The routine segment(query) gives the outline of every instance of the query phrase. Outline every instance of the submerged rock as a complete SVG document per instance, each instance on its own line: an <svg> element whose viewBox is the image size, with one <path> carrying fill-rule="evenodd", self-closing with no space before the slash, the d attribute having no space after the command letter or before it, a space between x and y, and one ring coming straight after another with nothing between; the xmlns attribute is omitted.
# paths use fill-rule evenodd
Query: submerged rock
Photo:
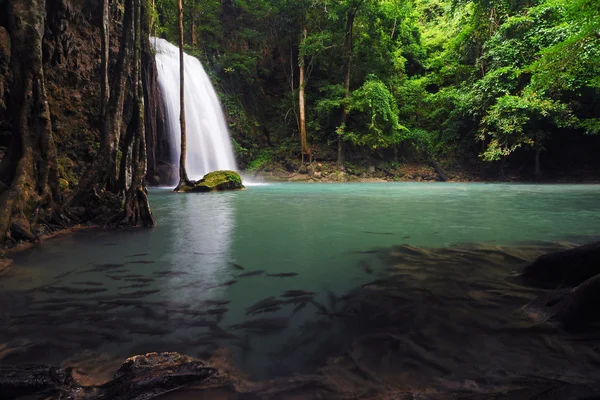
<svg viewBox="0 0 600 400"><path fill-rule="evenodd" d="M540 297L527 305L524 309L527 314L543 322L548 322L557 324L567 331L572 331L585 330L598 327L600 323L600 310L597 305L600 300L600 275L596 275L573 289L560 289L546 295Z"/></svg>
<svg viewBox="0 0 600 400"><path fill-rule="evenodd" d="M526 283L533 286L553 289L559 287L572 287L577 286L596 275L600 273L600 241L589 244L572 249L543 255L538 258L532 263L526 266L518 276Z"/></svg>
<svg viewBox="0 0 600 400"><path fill-rule="evenodd" d="M242 190L246 188L242 185L242 180L239 174L234 171L225 170L219 171L212 172L206 175L199 181L191 182L191 184L177 187L174 191L181 192L206 192L219 191Z"/></svg>

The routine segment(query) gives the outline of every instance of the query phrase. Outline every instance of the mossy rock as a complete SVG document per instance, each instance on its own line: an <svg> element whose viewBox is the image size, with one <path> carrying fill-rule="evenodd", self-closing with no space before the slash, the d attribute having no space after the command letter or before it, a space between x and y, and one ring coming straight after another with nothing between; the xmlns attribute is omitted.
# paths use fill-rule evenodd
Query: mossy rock
<svg viewBox="0 0 600 400"><path fill-rule="evenodd" d="M192 182L191 185L187 185L177 188L176 191L181 192L205 192L222 191L241 190L245 189L242 183L242 179L238 173L234 171L222 170L224 171L218 171L212 172L204 176L200 181Z"/></svg>

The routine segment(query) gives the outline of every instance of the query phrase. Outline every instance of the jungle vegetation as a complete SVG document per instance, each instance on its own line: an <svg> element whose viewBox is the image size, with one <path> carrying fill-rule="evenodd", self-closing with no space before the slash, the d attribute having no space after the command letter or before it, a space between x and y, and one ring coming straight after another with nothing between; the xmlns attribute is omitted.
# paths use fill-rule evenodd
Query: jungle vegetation
<svg viewBox="0 0 600 400"><path fill-rule="evenodd" d="M342 167L348 154L353 159L394 159L408 151L441 158L491 163L513 158L528 164L537 175L541 173L540 160L552 139L564 143L575 137L597 134L600 130L600 3L594 0L184 0L185 50L201 59L217 84L228 115L234 143L243 167L256 168L276 158L305 156L322 160L336 160ZM176 0L155 0L154 34L177 43L179 32Z"/></svg>

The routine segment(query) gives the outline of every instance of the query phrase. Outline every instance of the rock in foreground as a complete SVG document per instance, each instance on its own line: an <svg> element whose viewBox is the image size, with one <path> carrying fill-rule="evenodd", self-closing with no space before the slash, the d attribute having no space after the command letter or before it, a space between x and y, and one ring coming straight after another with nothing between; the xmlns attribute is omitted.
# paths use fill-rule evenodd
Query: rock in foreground
<svg viewBox="0 0 600 400"><path fill-rule="evenodd" d="M564 251L542 255L532 263L525 267L519 276L525 283L533 286L551 289L555 289L561 287L574 287L595 276L600 274L600 242L595 242L589 244Z"/></svg>
<svg viewBox="0 0 600 400"><path fill-rule="evenodd" d="M179 186L174 190L177 192L205 192L222 191L241 190L245 189L242 183L242 179L236 171L223 170L212 172L204 176L201 180L192 182L188 185Z"/></svg>
<svg viewBox="0 0 600 400"><path fill-rule="evenodd" d="M150 353L129 358L119 370L112 381L100 386L84 386L78 381L76 372L71 368L60 368L37 365L13 366L0 366L0 398L5 399L31 398L88 400L95 399L132 400L147 400L192 384L202 387L220 387L228 382L219 376L218 370L209 366L205 362L175 353Z"/></svg>

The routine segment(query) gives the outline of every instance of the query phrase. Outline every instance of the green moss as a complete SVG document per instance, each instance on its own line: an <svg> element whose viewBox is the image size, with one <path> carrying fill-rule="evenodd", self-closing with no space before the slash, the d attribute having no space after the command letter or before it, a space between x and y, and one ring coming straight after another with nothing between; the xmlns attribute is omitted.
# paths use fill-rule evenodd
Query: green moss
<svg viewBox="0 0 600 400"><path fill-rule="evenodd" d="M207 192L216 191L239 190L244 189L241 177L237 172L224 170L225 171L218 171L212 172L204 176L200 181L196 182L192 185L180 187L177 191L182 192Z"/></svg>

